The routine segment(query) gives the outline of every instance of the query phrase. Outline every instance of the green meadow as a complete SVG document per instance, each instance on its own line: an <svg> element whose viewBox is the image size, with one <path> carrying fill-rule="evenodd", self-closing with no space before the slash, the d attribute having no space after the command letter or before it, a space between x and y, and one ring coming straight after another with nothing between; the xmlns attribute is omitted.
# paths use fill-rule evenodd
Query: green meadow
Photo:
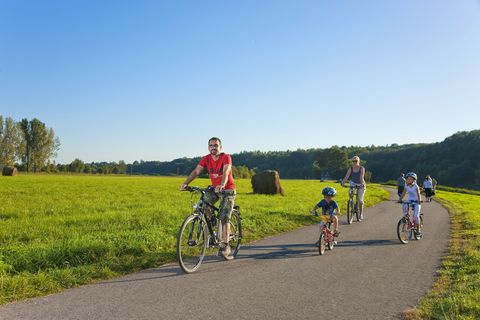
<svg viewBox="0 0 480 320"><path fill-rule="evenodd" d="M178 187L185 178L130 176L21 175L16 177L0 177L0 304L22 299L57 292L63 289L175 261L175 246L177 232L183 220L191 211L192 202L198 199L187 192L179 192ZM344 212L347 199L347 189L341 189L338 184L301 180L283 180L282 185L286 192L286 196L253 195L249 180L237 180L237 202L241 207L244 232L244 243L249 242L316 222L315 217L309 215L309 211L320 198L323 186L332 185L339 190L337 201ZM366 203L369 207L388 198L388 193L379 187L372 186L367 190ZM204 179L196 179L192 185L207 186L209 181Z"/></svg>
<svg viewBox="0 0 480 320"><path fill-rule="evenodd" d="M444 259L443 266L433 289L422 301L419 307L407 315L407 319L480 319L480 195L441 191L437 191L437 198L450 212L452 227L451 241L449 253Z"/></svg>

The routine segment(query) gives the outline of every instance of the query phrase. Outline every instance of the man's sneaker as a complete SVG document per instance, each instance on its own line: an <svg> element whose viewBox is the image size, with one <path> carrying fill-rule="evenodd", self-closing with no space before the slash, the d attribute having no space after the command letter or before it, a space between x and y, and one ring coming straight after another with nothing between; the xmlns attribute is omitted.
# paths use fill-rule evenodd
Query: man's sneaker
<svg viewBox="0 0 480 320"><path fill-rule="evenodd" d="M338 237L340 233L338 230L335 230L333 235L335 236L333 237Z"/></svg>
<svg viewBox="0 0 480 320"><path fill-rule="evenodd" d="M233 256L230 256L231 250L230 246L227 244L222 244L222 246L221 253L224 258L224 259L229 260L233 259Z"/></svg>

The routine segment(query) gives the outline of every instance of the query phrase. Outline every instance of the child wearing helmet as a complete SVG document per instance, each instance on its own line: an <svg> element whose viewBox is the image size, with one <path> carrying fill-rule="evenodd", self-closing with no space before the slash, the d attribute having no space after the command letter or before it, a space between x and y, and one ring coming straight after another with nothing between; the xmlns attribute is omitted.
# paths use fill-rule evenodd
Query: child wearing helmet
<svg viewBox="0 0 480 320"><path fill-rule="evenodd" d="M420 188L417 183L417 176L414 172L410 172L405 175L406 181L405 188L400 197L400 200L403 200L404 196L408 193L408 201L414 203L414 215L415 223L418 224L419 222L419 218L421 207L420 202L421 204L421 199ZM408 204L403 204L403 211L404 215L408 212Z"/></svg>
<svg viewBox="0 0 480 320"><path fill-rule="evenodd" d="M334 228L334 237L338 237L339 233L338 228L338 220L337 216L340 212L338 205L333 199L336 193L335 188L331 187L325 187L322 191L324 198L319 202L315 206L311 212L313 214L317 215L319 214L315 211L320 208L322 209L322 214L326 215L330 215L330 219L332 220ZM321 229L321 224L320 227Z"/></svg>

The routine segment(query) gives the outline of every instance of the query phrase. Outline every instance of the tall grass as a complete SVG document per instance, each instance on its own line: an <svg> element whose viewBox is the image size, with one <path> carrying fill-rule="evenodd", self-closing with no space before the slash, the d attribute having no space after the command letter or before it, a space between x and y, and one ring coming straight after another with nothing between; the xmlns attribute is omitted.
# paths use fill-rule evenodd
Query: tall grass
<svg viewBox="0 0 480 320"><path fill-rule="evenodd" d="M449 254L445 257L440 274L433 289L422 301L418 309L410 312L405 316L410 319L480 319L480 196L476 195L441 191L437 191L437 197L443 205L447 207L450 213L452 226L452 237Z"/></svg>
<svg viewBox="0 0 480 320"><path fill-rule="evenodd" d="M176 236L181 222L191 211L191 202L196 199L186 192L179 192L178 187L184 178L151 177L22 175L15 177L0 177L0 303L56 292L62 289L174 261ZM287 196L253 195L249 180L237 180L238 190L237 201L242 211L245 243L312 223L316 220L308 214L309 210L321 197L321 189L328 184L315 181L285 180L281 182ZM367 192L366 203L372 205L388 197L387 191L372 186ZM343 210L347 199L346 190L340 190L337 200ZM197 179L195 185L208 186L208 180Z"/></svg>

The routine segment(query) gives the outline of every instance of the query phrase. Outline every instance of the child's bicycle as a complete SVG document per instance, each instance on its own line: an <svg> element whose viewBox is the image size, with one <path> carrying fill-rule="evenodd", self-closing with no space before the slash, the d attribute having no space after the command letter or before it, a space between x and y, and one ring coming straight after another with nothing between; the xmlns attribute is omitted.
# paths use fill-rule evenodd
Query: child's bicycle
<svg viewBox="0 0 480 320"><path fill-rule="evenodd" d="M325 253L327 246L329 250L333 250L334 246L337 243L334 239L334 234L330 229L332 222L330 215L319 214L318 212L314 211L311 213L316 216L319 216L322 224L321 230L319 238L318 245L319 254L322 255Z"/></svg>
<svg viewBox="0 0 480 320"><path fill-rule="evenodd" d="M399 221L397 225L397 232L398 238L402 244L406 244L413 239L418 240L422 238L423 218L423 213L420 213L419 218L419 224L417 225L414 220L414 205L418 201L408 201L404 202L398 202L402 204L408 205L407 212Z"/></svg>
<svg viewBox="0 0 480 320"><path fill-rule="evenodd" d="M222 225L218 215L219 209L204 199L205 192L211 188L190 187L186 187L185 191L201 193L200 199L193 204L193 213L186 218L182 224L177 240L177 256L178 262L182 270L187 273L193 273L199 268L207 252L207 248L215 250L219 255L221 248ZM231 256L235 257L239 251L242 238L242 227L239 206L234 206L230 220L230 232L228 242L231 248ZM209 218L206 211L207 207L211 210L211 218ZM223 257L227 260L229 258Z"/></svg>
<svg viewBox="0 0 480 320"><path fill-rule="evenodd" d="M347 223L350 224L353 222L353 219L355 215L357 221L359 221L363 218L361 213L359 209L358 196L358 191L359 185L354 185L356 186L349 186L350 190L349 191L349 199L347 202Z"/></svg>

